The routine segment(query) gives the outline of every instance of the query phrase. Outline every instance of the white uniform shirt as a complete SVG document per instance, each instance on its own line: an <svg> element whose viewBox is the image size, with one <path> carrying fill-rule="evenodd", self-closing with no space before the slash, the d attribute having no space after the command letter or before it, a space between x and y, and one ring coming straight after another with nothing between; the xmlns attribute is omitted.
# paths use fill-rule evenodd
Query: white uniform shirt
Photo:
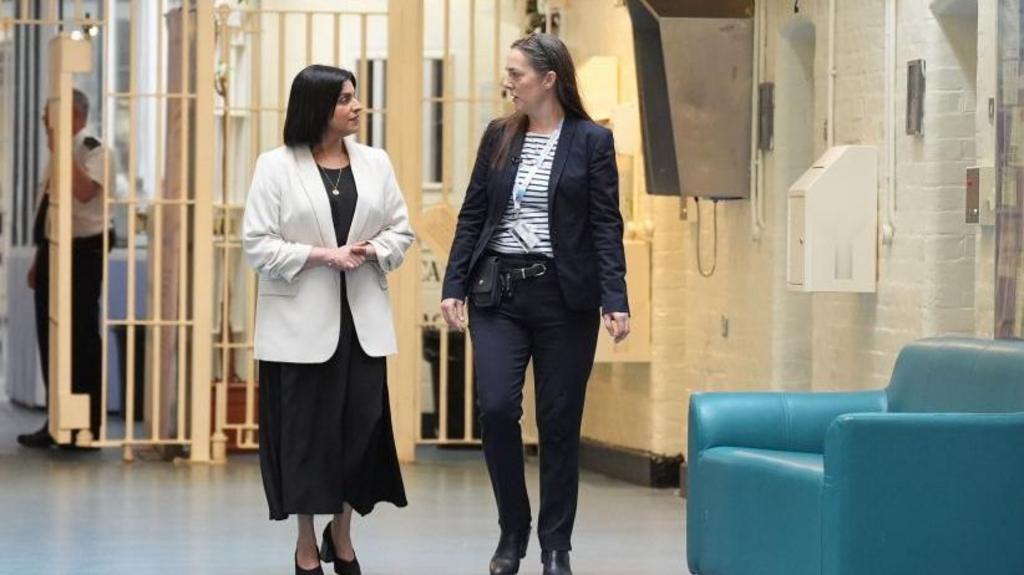
<svg viewBox="0 0 1024 575"><path fill-rule="evenodd" d="M104 204L104 193L103 189L87 202L82 202L73 197L72 212L72 235L76 238L95 236L106 232L108 225L103 219ZM104 157L108 149L100 143L98 139L88 134L85 128L73 137L72 147L74 160L90 178L104 188ZM45 178L41 184L41 193L37 194L37 210L44 194L50 192L49 187L50 166L46 165ZM51 235L48 221L47 226L47 236ZM112 164L111 173L115 170Z"/></svg>

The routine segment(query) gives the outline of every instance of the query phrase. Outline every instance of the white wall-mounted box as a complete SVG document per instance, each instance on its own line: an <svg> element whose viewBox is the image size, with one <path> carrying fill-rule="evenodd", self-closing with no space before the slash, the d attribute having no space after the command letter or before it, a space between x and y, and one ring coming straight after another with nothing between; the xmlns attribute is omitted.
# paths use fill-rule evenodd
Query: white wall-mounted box
<svg viewBox="0 0 1024 575"><path fill-rule="evenodd" d="M788 190L788 259L787 284L791 290L806 292L843 292L874 293L877 285L878 170L877 165L877 148L873 146L836 146L827 151Z"/></svg>

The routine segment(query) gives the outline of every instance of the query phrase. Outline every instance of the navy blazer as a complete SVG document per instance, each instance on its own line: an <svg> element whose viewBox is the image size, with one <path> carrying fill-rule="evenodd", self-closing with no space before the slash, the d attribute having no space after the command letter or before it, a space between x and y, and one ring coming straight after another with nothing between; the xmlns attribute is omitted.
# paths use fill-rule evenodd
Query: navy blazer
<svg viewBox="0 0 1024 575"><path fill-rule="evenodd" d="M626 269L623 242L623 223L619 208L618 177L612 131L589 121L566 118L558 141L549 183L549 225L557 275L564 299L571 309L582 310L601 308L604 313L629 311L625 277ZM514 140L507 158L502 165L492 168L491 155L500 138L500 130L493 121L485 132L480 145L471 178L460 213L442 288L442 298L464 299L467 294L469 279L505 212L513 184L524 139L522 134Z"/></svg>

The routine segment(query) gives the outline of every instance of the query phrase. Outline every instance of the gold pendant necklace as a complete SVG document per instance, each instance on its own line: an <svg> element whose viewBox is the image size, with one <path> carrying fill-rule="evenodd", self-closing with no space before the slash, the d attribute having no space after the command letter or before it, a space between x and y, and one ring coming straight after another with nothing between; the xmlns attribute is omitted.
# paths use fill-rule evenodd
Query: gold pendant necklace
<svg viewBox="0 0 1024 575"><path fill-rule="evenodd" d="M341 195L339 189L338 191L338 187L344 168L340 169L337 177L332 185L331 193L335 196ZM330 183L330 177L326 173L326 169L321 166L317 164L318 169L321 171L326 182Z"/></svg>
<svg viewBox="0 0 1024 575"><path fill-rule="evenodd" d="M335 196L339 196L340 192L338 188L344 167L339 169L339 172L337 177L332 185L331 194ZM326 182L330 184L330 179L326 172L326 169L322 167L319 163L315 163L321 172ZM344 150L344 144L343 140L340 142L343 150Z"/></svg>

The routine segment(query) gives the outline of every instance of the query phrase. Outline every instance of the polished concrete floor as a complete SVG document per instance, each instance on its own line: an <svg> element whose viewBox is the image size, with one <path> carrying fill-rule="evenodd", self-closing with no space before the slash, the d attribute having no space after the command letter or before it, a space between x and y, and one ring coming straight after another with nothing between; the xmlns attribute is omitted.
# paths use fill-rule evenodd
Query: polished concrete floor
<svg viewBox="0 0 1024 575"><path fill-rule="evenodd" d="M256 458L251 455L236 456L226 465L189 465L147 460L141 456L133 463L124 465L115 449L99 453L24 450L15 443L17 433L38 428L44 414L0 403L0 574L177 574L290 574L295 522L269 522ZM403 467L410 505L406 510L382 505L371 516L354 520L355 547L367 575L474 575L487 573L486 565L497 537L496 514L480 452L424 449L417 463ZM572 556L576 574L663 575L685 573L684 503L674 491L639 488L594 474L584 473ZM540 574L539 549L534 538L520 574ZM537 467L535 460L527 467L532 499L537 502ZM319 530L327 518L318 518Z"/></svg>

